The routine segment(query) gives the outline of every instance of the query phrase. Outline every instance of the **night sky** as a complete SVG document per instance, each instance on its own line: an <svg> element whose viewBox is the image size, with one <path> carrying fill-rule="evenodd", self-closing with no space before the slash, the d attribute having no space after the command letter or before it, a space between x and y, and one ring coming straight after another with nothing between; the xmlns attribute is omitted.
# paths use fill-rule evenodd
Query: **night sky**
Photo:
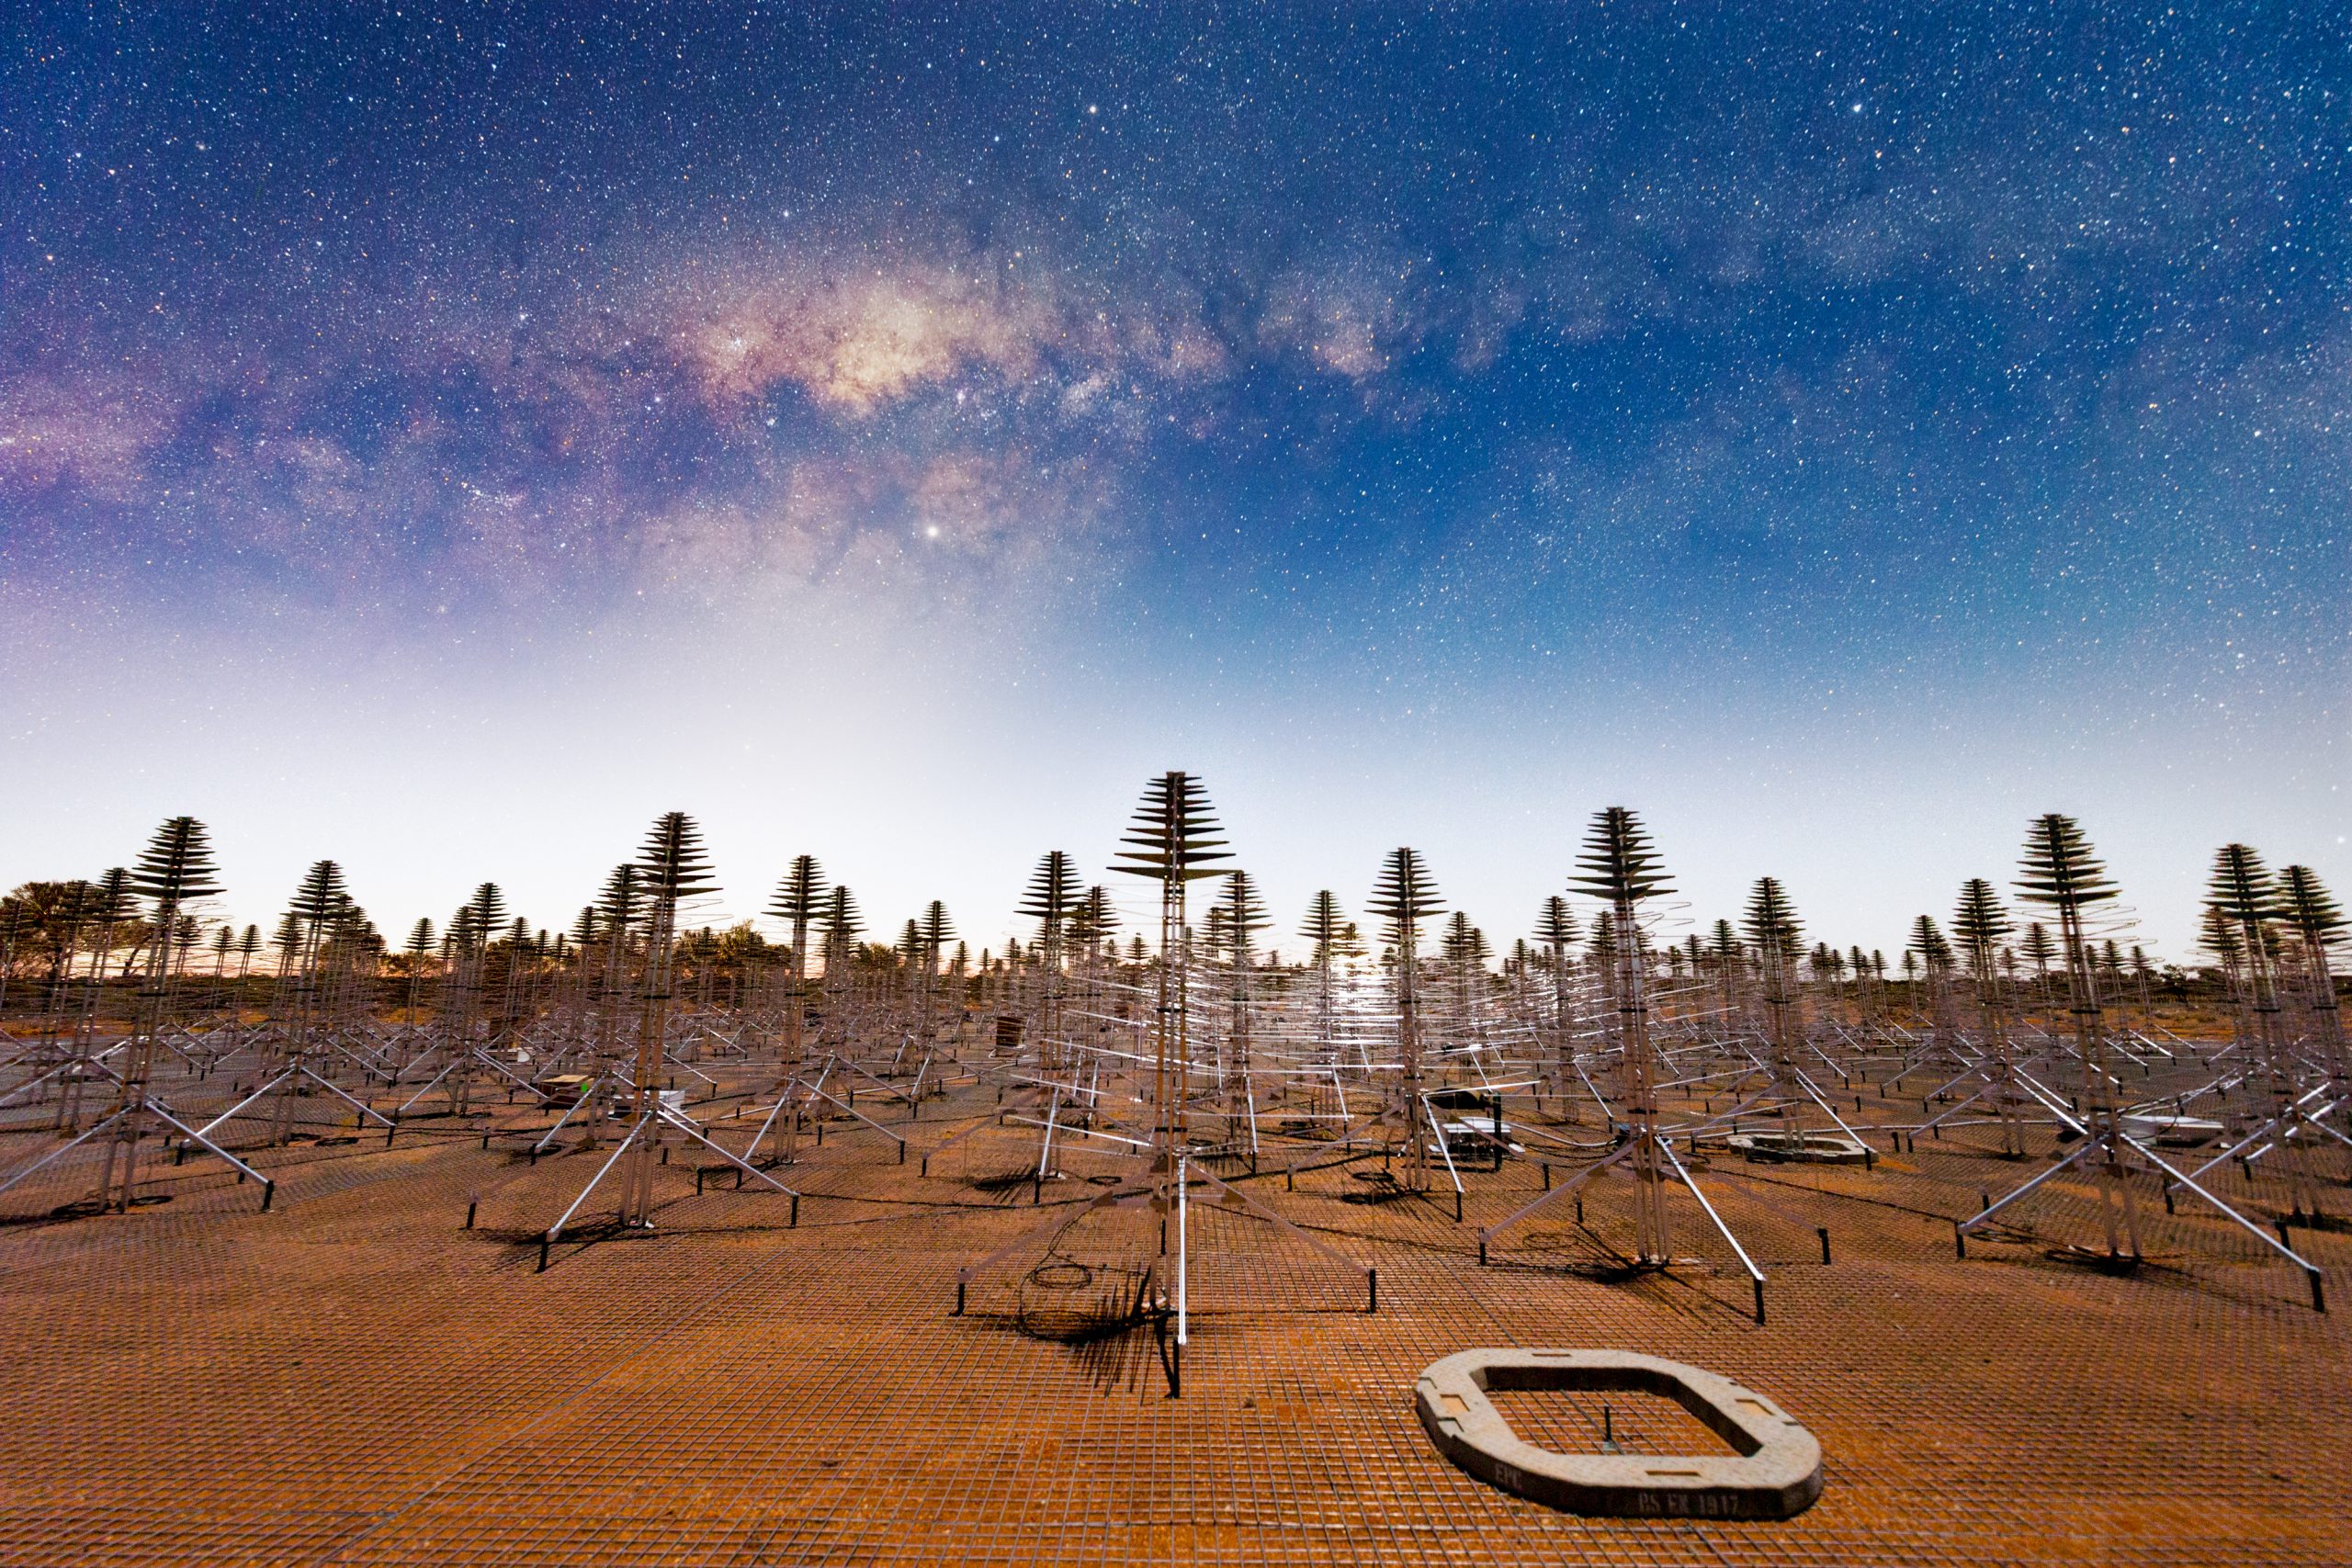
<svg viewBox="0 0 2352 1568"><path fill-rule="evenodd" d="M2345 886L2352 612L2352 35L2335 6L1521 5L1434 7L313 7L298 24L218 6L34 4L0 19L0 880L95 874L181 810L212 823L236 920L269 921L310 859L334 855L387 931L495 879L538 924L562 925L662 808L704 819L732 915L756 912L791 852L814 852L886 931L938 895L976 944L1001 939L1027 865L1057 846L1101 868L1147 774L1198 770L1287 928L1318 886L1358 909L1385 848L1410 842L1499 947L1526 931L1599 805L1642 809L1701 921L1772 873L1819 938L1894 948L1970 874L2007 878L2030 813L2075 811L2142 913L2138 941L2187 958L2205 863L2230 838Z"/></svg>

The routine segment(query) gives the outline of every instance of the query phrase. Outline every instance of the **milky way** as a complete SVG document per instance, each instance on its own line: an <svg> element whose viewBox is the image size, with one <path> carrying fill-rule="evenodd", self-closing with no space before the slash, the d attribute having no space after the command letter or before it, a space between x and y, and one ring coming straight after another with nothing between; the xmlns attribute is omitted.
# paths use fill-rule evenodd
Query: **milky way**
<svg viewBox="0 0 2352 1568"><path fill-rule="evenodd" d="M2078 808L2140 883L2152 932L2186 947L2195 873L2212 841L2262 835L2275 858L2341 865L2352 440L2352 126L2342 33L2321 8L2014 6L1605 7L1300 11L984 7L331 8L300 25L221 10L33 6L0 59L0 513L11 748L81 772L74 809L46 770L11 769L0 874L86 874L166 810L207 809L263 906L315 853L376 863L386 914L433 910L497 867L558 914L654 808L703 808L743 847L742 897L803 840L906 901L946 886L993 920L1007 872L1158 767L1214 762L1258 818L1280 896L1370 878L1369 851L1408 837L1443 845L1493 930L1513 931L1565 870L1573 821L1605 795L1640 795L1703 863L1683 877L1702 902L1773 870L1863 941L2010 857L2023 809ZM558 797L543 843L477 824ZM978 849L946 795L1001 825Z"/></svg>

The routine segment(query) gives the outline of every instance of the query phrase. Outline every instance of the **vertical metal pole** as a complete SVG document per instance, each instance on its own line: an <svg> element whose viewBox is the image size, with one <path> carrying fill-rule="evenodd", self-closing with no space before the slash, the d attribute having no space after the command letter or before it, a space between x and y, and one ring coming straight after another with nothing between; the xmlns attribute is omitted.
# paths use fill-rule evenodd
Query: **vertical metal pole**
<svg viewBox="0 0 2352 1568"><path fill-rule="evenodd" d="M1188 1178L1189 1154L1180 1154L1178 1166L1177 1222L1178 1242L1177 1269L1177 1345L1180 1356L1188 1339L1188 1268L1187 1247Z"/></svg>

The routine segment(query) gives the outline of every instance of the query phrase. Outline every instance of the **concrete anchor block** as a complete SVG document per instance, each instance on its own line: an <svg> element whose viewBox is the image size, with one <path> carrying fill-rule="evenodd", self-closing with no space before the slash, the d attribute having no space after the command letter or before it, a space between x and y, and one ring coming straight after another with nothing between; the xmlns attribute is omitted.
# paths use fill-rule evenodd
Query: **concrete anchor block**
<svg viewBox="0 0 2352 1568"><path fill-rule="evenodd" d="M1766 1397L1702 1369L1637 1353L1604 1350L1480 1348L1448 1356L1425 1370L1416 1385L1417 1414L1434 1444L1454 1463L1494 1486L1565 1511L1604 1517L1778 1519L1799 1515L1817 1499L1822 1486L1820 1445L1806 1428ZM1521 1438L1487 1396L1489 1391L1634 1391L1673 1399L1737 1451L1732 1456L1571 1455L1540 1448Z"/></svg>

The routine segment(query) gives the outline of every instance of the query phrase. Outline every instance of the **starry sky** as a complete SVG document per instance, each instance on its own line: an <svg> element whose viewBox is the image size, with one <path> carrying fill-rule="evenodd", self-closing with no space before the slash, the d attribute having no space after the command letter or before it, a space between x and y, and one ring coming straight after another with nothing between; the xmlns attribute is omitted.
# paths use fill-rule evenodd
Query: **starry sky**
<svg viewBox="0 0 2352 1568"><path fill-rule="evenodd" d="M1317 886L1359 908L1386 847L1410 842L1499 947L1526 931L1599 805L1642 809L1701 922L1767 872L1785 881L1813 937L1887 947L1972 874L2007 878L2030 813L2077 812L2141 914L2137 939L2185 958L2211 849L2233 838L2347 884L2346 692L2352 689L2352 43L2331 6L1886 5L315 6L300 15L33 1L0 23L0 880L95 874L180 810L214 826L236 919L269 920L309 860L334 855L386 930L446 912L486 877L540 924L561 925L662 808L703 818L726 890L714 917L754 914L792 852L814 852L888 929L940 896L975 943L1001 939L1025 869L1048 847L1102 867L1148 774L1199 771L1286 927Z"/></svg>

